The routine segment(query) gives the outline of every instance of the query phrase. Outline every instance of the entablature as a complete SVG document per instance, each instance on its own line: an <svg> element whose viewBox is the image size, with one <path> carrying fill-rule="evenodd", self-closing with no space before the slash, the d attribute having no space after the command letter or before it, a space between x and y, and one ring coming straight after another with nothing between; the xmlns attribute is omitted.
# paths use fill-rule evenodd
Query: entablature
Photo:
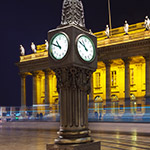
<svg viewBox="0 0 150 150"><path fill-rule="evenodd" d="M15 64L19 67L21 73L22 72L30 72L40 70L48 69L49 68L49 64L48 57L44 58L43 58L27 61L23 62L19 62Z"/></svg>
<svg viewBox="0 0 150 150"><path fill-rule="evenodd" d="M144 56L150 56L150 30L145 30L144 23L145 22L143 22L135 24L129 26L129 33L125 35L123 28L123 27L112 29L112 36L109 37L111 38L107 38L105 34L105 31L94 33L97 37L97 43L98 61L101 61L106 62L106 60L119 59L126 58L124 57ZM33 71L46 69L49 67L48 54L48 50L46 50L45 45L45 44L41 45L37 45L37 52L29 55L20 56L20 62L16 63L19 68L21 72L29 72Z"/></svg>
<svg viewBox="0 0 150 150"><path fill-rule="evenodd" d="M127 57L140 56L145 56L150 55L150 38L148 39L147 39L131 42L119 44L98 48L98 61L103 61L107 60L116 59Z"/></svg>
<svg viewBox="0 0 150 150"><path fill-rule="evenodd" d="M46 52L35 53L28 55L20 56L20 62L22 62L34 60L48 57L48 51L44 51Z"/></svg>

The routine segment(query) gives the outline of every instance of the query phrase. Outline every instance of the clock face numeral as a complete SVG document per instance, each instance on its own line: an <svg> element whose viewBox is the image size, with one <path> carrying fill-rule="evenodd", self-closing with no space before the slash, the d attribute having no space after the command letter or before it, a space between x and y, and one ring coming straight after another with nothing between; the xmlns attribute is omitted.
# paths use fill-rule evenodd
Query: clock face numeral
<svg viewBox="0 0 150 150"><path fill-rule="evenodd" d="M62 59L66 54L68 50L68 44L69 46L68 41L68 39L65 34L61 33L59 33L55 35L54 36L50 42L50 50L49 48L50 52L50 55L54 58L58 60Z"/></svg>
<svg viewBox="0 0 150 150"><path fill-rule="evenodd" d="M77 46L78 52L81 57L84 61L92 61L95 55L95 47L93 42L90 38L85 35L83 35L79 37L77 41Z"/></svg>

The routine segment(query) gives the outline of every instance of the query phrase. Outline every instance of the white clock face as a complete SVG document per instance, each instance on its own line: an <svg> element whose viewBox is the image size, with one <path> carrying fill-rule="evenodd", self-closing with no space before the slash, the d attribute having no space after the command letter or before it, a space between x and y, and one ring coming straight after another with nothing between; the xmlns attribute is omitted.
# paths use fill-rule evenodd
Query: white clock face
<svg viewBox="0 0 150 150"><path fill-rule="evenodd" d="M87 61L92 61L94 59L95 55L95 47L93 41L88 37L85 35L83 35L79 37L77 41L77 46L78 52L81 57L83 60L89 62Z"/></svg>
<svg viewBox="0 0 150 150"><path fill-rule="evenodd" d="M62 33L57 33L59 34L54 35L51 41L50 42L50 48L49 46L50 55L54 58L58 60L62 59L66 54L68 50L68 45L69 45L67 36L66 35Z"/></svg>

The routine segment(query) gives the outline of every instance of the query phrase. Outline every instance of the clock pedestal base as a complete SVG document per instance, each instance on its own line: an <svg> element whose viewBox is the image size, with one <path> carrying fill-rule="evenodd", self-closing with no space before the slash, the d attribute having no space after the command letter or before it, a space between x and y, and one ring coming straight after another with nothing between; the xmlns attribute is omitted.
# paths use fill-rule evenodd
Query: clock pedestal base
<svg viewBox="0 0 150 150"><path fill-rule="evenodd" d="M47 146L46 150L101 150L101 143L99 142L92 142L84 144L72 145L59 145L47 144L47 145L46 148Z"/></svg>
<svg viewBox="0 0 150 150"><path fill-rule="evenodd" d="M56 139L55 140L55 144L75 144L88 143L93 141L91 137L90 135L89 137L90 131L91 130L86 129L88 130L84 130L80 131L79 130L75 131L59 131L58 133L59 137Z"/></svg>

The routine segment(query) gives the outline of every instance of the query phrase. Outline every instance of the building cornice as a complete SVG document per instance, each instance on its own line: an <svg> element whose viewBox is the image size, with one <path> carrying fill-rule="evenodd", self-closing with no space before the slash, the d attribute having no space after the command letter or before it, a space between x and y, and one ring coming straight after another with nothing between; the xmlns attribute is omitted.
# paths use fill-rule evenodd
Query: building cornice
<svg viewBox="0 0 150 150"><path fill-rule="evenodd" d="M30 72L39 70L48 69L49 68L49 64L48 57L46 58L44 58L33 60L23 62L19 62L15 64L19 67L21 73L22 72Z"/></svg>
<svg viewBox="0 0 150 150"><path fill-rule="evenodd" d="M138 56L144 56L150 54L150 39L144 39L146 40L142 40L131 42L119 44L108 46L98 48L98 60L101 61L105 60L106 59L115 59L127 57Z"/></svg>

